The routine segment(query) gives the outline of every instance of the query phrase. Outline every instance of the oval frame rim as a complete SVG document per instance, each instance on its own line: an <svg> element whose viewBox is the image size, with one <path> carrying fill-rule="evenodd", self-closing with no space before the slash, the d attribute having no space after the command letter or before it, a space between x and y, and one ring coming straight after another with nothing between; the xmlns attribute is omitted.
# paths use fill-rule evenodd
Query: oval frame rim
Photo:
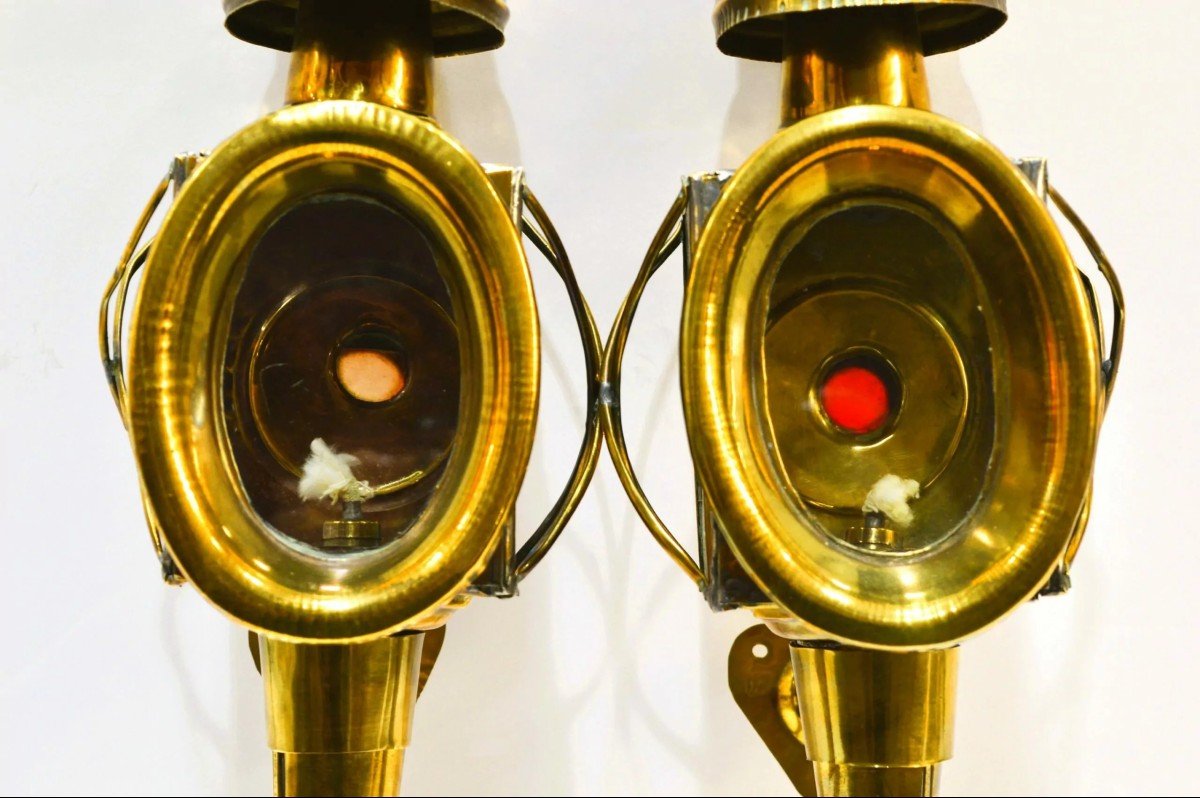
<svg viewBox="0 0 1200 798"><path fill-rule="evenodd" d="M1098 396L1099 376L1098 345L1073 259L1044 202L1008 159L980 136L952 120L927 111L885 106L854 106L822 114L783 129L751 156L726 184L701 233L686 289L680 344L681 380L689 442L700 480L734 554L771 600L820 634L854 645L906 650L951 645L990 626L1035 594L1061 559L1090 478L1099 421ZM1063 289L1048 301L1044 286L1039 290L1038 305L1054 305L1070 338L1064 345L1071 363L1069 404L1058 427L1070 440L1059 447L1083 466L1060 469L1053 495L1072 498L1065 502L1042 501L1047 514L1033 539L1034 553L986 584L960 587L925 605L931 612L915 614L912 601L869 602L846 587L876 568L892 567L826 546L823 550L794 543L795 535L821 535L786 498L771 495L771 473L755 460L756 445L741 426L733 393L745 400L754 379L750 321L735 319L755 303L728 290L738 275L753 267L760 275L771 270L768 260L750 268L736 252L748 241L766 196L818 158L814 154L861 138L916 141L970 178L993 200L1019 215L1023 227L1036 233L1031 241L1020 240L1023 251L1038 250L1047 258L1039 268L1064 271ZM735 361L745 366L742 388L730 390ZM945 567L945 561L930 559L912 564L917 568ZM763 497L763 506L752 506L748 497ZM736 352L738 341L745 342L746 351Z"/></svg>
<svg viewBox="0 0 1200 798"><path fill-rule="evenodd" d="M518 229L482 168L459 143L426 118L364 101L327 101L283 108L253 123L217 147L192 174L169 209L151 249L133 317L129 357L130 430L144 490L163 529L164 543L186 577L210 603L239 623L266 635L303 642L347 642L370 639L422 624L452 606L496 550L529 461L536 418L540 361L538 320L531 277ZM391 198L424 229L440 259L454 258L456 269L438 268L452 295L464 299L455 312L476 355L463 357L463 394L475 391L461 418L488 419L465 437L457 432L453 451L435 498L415 523L415 544L352 555L357 568L347 569L348 560L285 541L249 507L230 460L223 409L216 410L222 380L208 378L223 355L232 300L219 287L245 267L245 257L207 262L221 232L239 239L225 248L252 245L263 230L237 227L238 203L265 180L316 154L330 161L378 159L370 169L411 193ZM287 189L275 186L277 212L291 202ZM206 332L194 319L205 318L227 329ZM208 363L189 354L206 351ZM193 293L194 305L177 301ZM470 374L472 356L481 368Z"/></svg>

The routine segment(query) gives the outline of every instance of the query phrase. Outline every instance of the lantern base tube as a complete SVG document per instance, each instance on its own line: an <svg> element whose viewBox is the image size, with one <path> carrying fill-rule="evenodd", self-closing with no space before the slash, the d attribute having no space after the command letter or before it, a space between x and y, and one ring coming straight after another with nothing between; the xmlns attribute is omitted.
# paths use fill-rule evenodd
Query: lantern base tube
<svg viewBox="0 0 1200 798"><path fill-rule="evenodd" d="M299 644L259 636L260 656L266 698L269 746L274 752L274 781L277 796L395 796L399 790L404 750L408 743L413 711L419 687L423 634L410 634L353 644Z"/></svg>
<svg viewBox="0 0 1200 798"><path fill-rule="evenodd" d="M951 758L957 670L957 648L915 652L897 652L857 649L825 644L793 643L792 658L805 745L814 767L819 796L927 796L935 794L939 763Z"/></svg>
<svg viewBox="0 0 1200 798"><path fill-rule="evenodd" d="M403 749L386 750L345 753L274 753L273 777L276 796L398 796L404 755Z"/></svg>

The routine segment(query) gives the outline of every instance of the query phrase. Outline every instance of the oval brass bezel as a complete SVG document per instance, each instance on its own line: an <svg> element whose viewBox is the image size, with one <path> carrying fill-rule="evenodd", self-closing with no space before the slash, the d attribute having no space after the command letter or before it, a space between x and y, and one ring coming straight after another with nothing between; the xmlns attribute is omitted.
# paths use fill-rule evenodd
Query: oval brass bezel
<svg viewBox="0 0 1200 798"><path fill-rule="evenodd" d="M1048 211L1026 179L998 150L960 124L926 111L880 106L855 106L822 114L784 129L753 155L728 183L705 226L691 266L682 322L681 377L689 441L703 488L737 557L769 597L786 611L831 638L862 646L912 649L950 644L990 625L1036 592L1062 557L1090 479L1098 423L1099 369L1096 338L1085 294L1069 252ZM988 213L990 227L1008 238L1001 253L967 252L975 258L969 265L995 308L1001 293L1037 311L1019 324L995 322L992 374L1003 384L997 394L995 446L984 494L947 540L913 557L876 557L833 544L812 512L788 494L766 436L761 395L766 386L761 353L769 293L778 267L778 244L801 219L843 196L861 196L866 185L883 196L904 196L938 209L961 235ZM829 167L833 158L850 153L856 165L839 173ZM906 159L904 169L889 171L884 156Z"/></svg>
<svg viewBox="0 0 1200 798"><path fill-rule="evenodd" d="M240 623L272 636L300 641L354 641L383 635L417 625L456 599L487 564L501 537L531 453L539 383L539 333L531 279L517 227L480 166L457 142L425 118L366 102L332 101L287 107L254 123L217 148L187 182L164 221L151 251L133 320L130 361L131 432L145 490L161 525L165 544L187 578L214 605ZM419 224L430 239L461 330L462 384L460 427L441 482L428 507L401 540L372 552L339 556L293 543L264 523L249 504L232 459L224 417L221 372L234 297L255 242L283 210L316 193L349 188L393 202Z"/></svg>

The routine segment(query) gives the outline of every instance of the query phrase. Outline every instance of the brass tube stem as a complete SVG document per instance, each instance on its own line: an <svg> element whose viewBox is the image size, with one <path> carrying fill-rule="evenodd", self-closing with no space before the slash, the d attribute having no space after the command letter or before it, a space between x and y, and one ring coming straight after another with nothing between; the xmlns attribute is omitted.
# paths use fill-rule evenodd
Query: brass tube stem
<svg viewBox="0 0 1200 798"><path fill-rule="evenodd" d="M339 795L380 796L395 795L400 782L404 750L408 744L414 707L419 688L424 634L413 634L350 644L301 644L259 636L261 670L266 696L268 741L274 753L275 787L278 796Z"/></svg>
<svg viewBox="0 0 1200 798"><path fill-rule="evenodd" d="M912 5L887 8L850 9L791 15L787 18L783 50L782 124L786 126L816 114L851 105L874 104L929 109L930 101L922 47L915 9Z"/></svg>
<svg viewBox="0 0 1200 798"><path fill-rule="evenodd" d="M792 659L805 746L815 772L818 796L878 795L932 795L936 787L939 764L951 757L958 653L956 648L916 652L899 652L793 644Z"/></svg>
<svg viewBox="0 0 1200 798"><path fill-rule="evenodd" d="M373 102L421 115L433 116L433 45L430 1L396 2L392 0L301 0L297 13L296 31L285 101L292 104L323 100L347 99Z"/></svg>

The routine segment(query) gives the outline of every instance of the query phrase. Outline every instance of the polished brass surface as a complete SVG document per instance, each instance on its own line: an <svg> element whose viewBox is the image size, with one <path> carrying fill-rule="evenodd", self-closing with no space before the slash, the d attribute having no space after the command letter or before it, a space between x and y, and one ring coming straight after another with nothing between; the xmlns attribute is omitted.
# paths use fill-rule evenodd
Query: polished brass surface
<svg viewBox="0 0 1200 798"><path fill-rule="evenodd" d="M730 650L728 662L728 682L735 701L789 778L800 795L813 796L817 794L814 771L805 748L789 646L787 641L775 635L764 625L756 625L741 633L735 640Z"/></svg>
<svg viewBox="0 0 1200 798"><path fill-rule="evenodd" d="M291 104L331 99L364 100L427 116L433 113L432 79L433 57L432 11L428 2L396 2L392 0L307 0L299 5L285 101Z"/></svg>
<svg viewBox="0 0 1200 798"><path fill-rule="evenodd" d="M424 691L444 644L447 626L443 625L432 629L423 633L417 690L418 696Z"/></svg>
<svg viewBox="0 0 1200 798"><path fill-rule="evenodd" d="M868 518L866 523L850 527L845 535L845 540L852 545L875 551L896 551L902 545L900 536L896 529L883 525L882 521L871 522Z"/></svg>
<svg viewBox="0 0 1200 798"><path fill-rule="evenodd" d="M325 549L350 549L373 548L381 544L382 538L381 529L379 521L360 518L356 519L336 519L324 521L322 529L322 544Z"/></svg>
<svg viewBox="0 0 1200 798"><path fill-rule="evenodd" d="M124 313L131 281L144 264L149 248L149 243L141 244L152 218L166 196L171 184L171 176L169 172L158 184L146 204L122 253L118 264L105 289L100 306L99 325L100 350L111 392L124 425L128 428L129 424L124 359Z"/></svg>
<svg viewBox="0 0 1200 798"><path fill-rule="evenodd" d="M775 607L746 571L725 540L725 532L707 500L698 481L696 481L697 502L696 506L698 559L705 576L700 592L712 610L720 612L738 608L748 608L757 611ZM685 280L691 255L695 250L710 213L718 200L725 184L732 175L731 171L697 172L685 177L683 183L685 206L682 237L684 274Z"/></svg>
<svg viewBox="0 0 1200 798"><path fill-rule="evenodd" d="M895 796L899 798L910 798L914 796L932 796L937 794L939 768L935 765L920 767L874 767L813 763L817 784L817 796Z"/></svg>
<svg viewBox="0 0 1200 798"><path fill-rule="evenodd" d="M767 375L766 413L789 484L809 505L842 513L848 526L862 527L861 504L872 486L888 473L899 473L922 484L922 507L960 448L968 415L969 380L964 357L932 301L917 302L877 290L880 281L895 285L916 279L912 269L944 268L947 275L963 271L961 263L930 226L909 214L874 210L833 215L819 223L784 259L770 296L772 310L763 346L764 369ZM826 416L818 392L829 366L857 360L885 362L897 375L892 393L896 407L889 421L875 433L857 434L837 428ZM935 540L946 530L928 528L942 520L923 511L912 529L905 530L909 548L919 548L920 540ZM965 298L974 309L974 297L952 289L971 284L948 280L947 301ZM901 256L884 261L886 274L859 267L863 263L878 265L881 250ZM878 238L860 235L865 224L879 231ZM955 472L945 477L963 487Z"/></svg>
<svg viewBox="0 0 1200 798"><path fill-rule="evenodd" d="M782 99L782 124L787 125L816 114L851 105L875 104L928 109L930 104L917 12L911 5L870 9L855 9L838 13L804 16L792 15L784 19Z"/></svg>
<svg viewBox="0 0 1200 798"><path fill-rule="evenodd" d="M875 651L814 644L798 644L790 646L808 755L815 762L867 766L929 766L949 759L952 751L958 648L937 649L918 652Z"/></svg>
<svg viewBox="0 0 1200 798"><path fill-rule="evenodd" d="M936 765L950 758L952 751L957 672L957 648L916 652L873 651L796 643L791 650L808 757L814 762L819 795L931 795L936 783Z"/></svg>
<svg viewBox="0 0 1200 798"><path fill-rule="evenodd" d="M363 752L311 753L274 752L272 763L273 790L276 796L394 796L399 793L404 757L404 749Z"/></svg>
<svg viewBox="0 0 1200 798"><path fill-rule="evenodd" d="M821 24L825 18L859 12L870 13L889 9L904 8L915 12L920 35L919 50L928 55L954 50L982 40L999 28L1007 19L1005 0L718 0L713 18L718 47L726 54L755 60L780 61L784 53L785 28L795 19L800 25Z"/></svg>
<svg viewBox="0 0 1200 798"><path fill-rule="evenodd" d="M1098 419L1098 347L1084 291L1062 238L1028 182L1002 155L967 129L925 111L873 105L829 111L781 131L727 183L693 258L682 327L681 368L689 438L705 490L738 556L769 596L804 622L833 638L862 645L917 649L957 641L999 619L1036 592L1063 556L1088 483ZM919 215L958 250L957 277L919 269L906 278L874 270L879 262L863 264L867 290L909 300L971 349L967 384L973 392L963 437L953 448L955 478L939 477L922 532L906 557L837 545L837 526L780 477L790 469L771 426L779 417L759 401L783 370L763 355L772 293L785 255L835 209L889 209ZM817 277L821 264L809 260L794 275ZM863 456L858 447L846 445L845 462L851 465ZM903 475L910 467L902 456L893 470ZM967 495L955 496L955 486L971 488ZM963 307L955 292L975 301Z"/></svg>
<svg viewBox="0 0 1200 798"><path fill-rule="evenodd" d="M587 430L578 458L558 502L514 558L512 548L506 548L504 568L516 581L528 574L554 543L581 499L598 461L600 442L598 370L602 352L594 321L578 287L570 262L546 212L524 184L520 170L488 166L487 176L512 210L512 219L550 262L564 282L578 322L589 377ZM178 184L200 159L190 155L177 159L147 207L146 217L140 221L128 248L135 254L123 258L102 301L100 318L102 358L123 420L127 417L124 394L125 372L122 356L125 302L133 279L143 265L150 246L141 242L149 216L158 206L171 182ZM306 525L310 542L319 546L321 537L312 537L321 527L322 510L316 506L297 506L291 494L291 478L297 475L309 429L318 428L330 433L330 420L321 421L311 416L315 404L308 402L302 407L288 401L286 389L277 403L282 413L300 410L301 416L288 420L267 411L272 404L265 386L251 382L251 400L242 414L248 419L244 429L260 426L274 427L274 432L300 433L290 444L290 456L268 440L263 441L276 465L285 471L273 478L282 498L280 507L313 517ZM301 280L296 271L308 260L337 266L336 274L343 274L346 259L334 253L323 254L303 240L310 230L327 228L330 218L297 216L294 210L285 215L291 228L276 221L271 229L280 244L264 266L268 279L272 269L293 276L295 282L325 284L316 274ZM264 341L272 337L284 348L294 348L314 332L305 324L288 333L276 321L284 311L294 312L301 303L297 294L285 285L274 301L260 297L252 304L244 328L250 332L250 364L259 361L275 372L279 363L297 359L264 357ZM325 210L345 204L350 214L341 214L363 228L345 233L359 250L368 243L369 218L388 216L378 203L368 202L361 208L362 199L351 195L317 203ZM158 526L147 496L146 508L155 548L163 562L164 578L176 584L184 579L159 541ZM399 479L374 483L377 497L411 486L429 473L420 468ZM409 241L392 231L388 243L412 254L428 248L421 234L408 233ZM306 307L300 317L327 323L347 310L332 305L327 309ZM409 266L407 280L416 279L426 292L445 294L445 287L436 275L432 284ZM452 343L453 332L435 337L444 350L431 361L457 362L457 348L445 350L443 344ZM370 261L388 261L392 256L367 250L358 254ZM264 323L253 323L255 306L266 307ZM262 370L239 368L234 360L230 367L234 373L244 376ZM431 464L437 466L447 453L435 446ZM425 629L431 620L445 616L442 611L419 623ZM287 389L296 383L294 373L280 385ZM429 384L428 370L417 364L424 383ZM333 378L323 372L310 382L316 383ZM443 402L438 407L456 413L455 405ZM296 208L311 216L313 211L302 203ZM421 296L405 288L399 296ZM401 452L414 452L410 440ZM383 431L397 431L394 420ZM371 512L378 514L381 505L375 501ZM422 354L432 356L429 348L421 345ZM261 480L264 475L256 469L255 478ZM428 430L430 425L425 420L420 425ZM324 338L338 338L336 331ZM255 258L263 248L260 241ZM110 309L118 321L111 321ZM406 368L414 365L405 358ZM271 265L270 258L282 261ZM527 218L522 219L522 205ZM270 278L263 284L270 288Z"/></svg>
<svg viewBox="0 0 1200 798"><path fill-rule="evenodd" d="M354 644L312 645L260 637L260 656L267 708L268 745L275 753L275 782L277 795L395 795L399 785L404 749L408 743L421 671L423 634L411 634Z"/></svg>
<svg viewBox="0 0 1200 798"><path fill-rule="evenodd" d="M503 32L510 13L504 0L431 0L388 0L384 5L400 7L424 2L432 6L431 28L435 55L448 56L479 52L499 48L504 42ZM297 10L302 0L223 0L227 29L238 38L248 42L284 51L291 51L294 47L297 28ZM348 5L354 0L337 0Z"/></svg>
<svg viewBox="0 0 1200 798"><path fill-rule="evenodd" d="M517 231L482 169L446 133L419 117L372 103L327 101L294 106L266 117L221 146L196 170L165 218L149 258L133 324L130 358L130 418L139 464L168 549L191 582L217 606L252 629L300 640L358 640L423 623L462 592L493 552L521 481L531 444L538 383L538 334L531 282ZM355 557L355 568L347 569L336 555L289 546L247 506L244 491L230 471L229 430L212 353L224 351L230 335L232 294L225 288L244 274L247 249L280 214L305 197L351 189L395 204L423 230L435 252L463 344L461 417L479 420L459 427L436 494L398 542Z"/></svg>

